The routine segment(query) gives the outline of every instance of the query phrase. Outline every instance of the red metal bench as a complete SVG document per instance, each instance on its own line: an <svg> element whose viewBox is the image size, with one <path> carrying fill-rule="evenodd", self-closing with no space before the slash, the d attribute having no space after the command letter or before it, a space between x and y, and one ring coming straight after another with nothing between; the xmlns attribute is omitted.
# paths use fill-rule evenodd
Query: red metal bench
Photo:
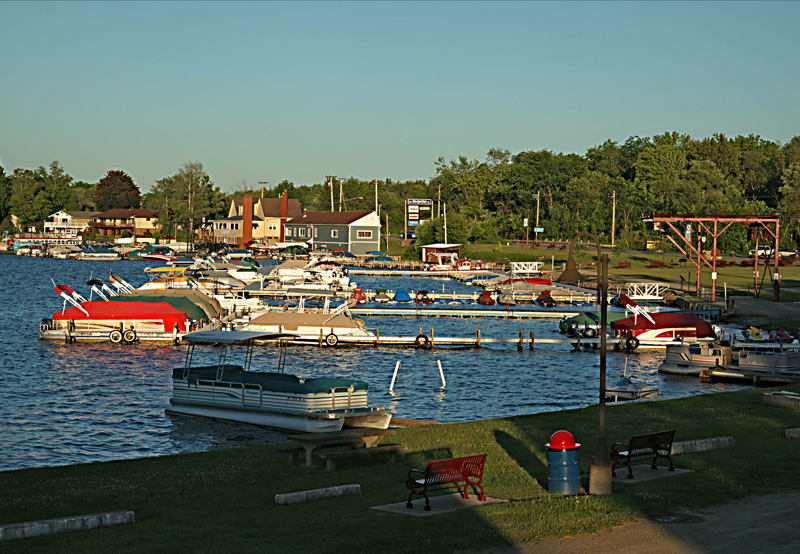
<svg viewBox="0 0 800 554"><path fill-rule="evenodd" d="M631 262L619 262L617 268L631 268Z"/></svg>
<svg viewBox="0 0 800 554"><path fill-rule="evenodd" d="M663 262L653 261L652 262L651 260L649 268L663 268L664 266Z"/></svg>
<svg viewBox="0 0 800 554"><path fill-rule="evenodd" d="M463 457L429 462L424 471L413 469L409 471L406 486L410 491L407 503L407 508L414 508L412 498L414 494L423 496L426 500L424 510L430 512L430 501L427 492L451 489L457 489L462 491L461 496L465 499L469 499L468 488L472 485L480 490L479 501L485 501L486 497L481 483L487 454Z"/></svg>

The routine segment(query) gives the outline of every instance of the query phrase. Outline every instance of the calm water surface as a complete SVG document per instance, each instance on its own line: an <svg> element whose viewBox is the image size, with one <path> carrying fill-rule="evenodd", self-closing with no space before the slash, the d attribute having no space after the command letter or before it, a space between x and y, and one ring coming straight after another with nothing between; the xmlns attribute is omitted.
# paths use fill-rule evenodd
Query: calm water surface
<svg viewBox="0 0 800 554"><path fill-rule="evenodd" d="M171 368L182 365L185 351L180 347L143 345L73 344L37 340L38 322L62 307L62 300L54 293L51 278L89 297L87 282L92 276L106 279L110 269L136 286L146 281L143 269L153 262L93 262L1 255L0 260L0 298L4 312L0 324L0 470L48 466L201 451L244 445L283 442L283 434L256 427L188 417L164 415L171 396ZM540 346L534 351L517 352L514 345L495 345L479 350L417 350L413 348L322 349L315 347L290 347L285 369L298 375L356 377L370 382L370 403L391 407L397 417L456 422L574 408L597 402L599 358L596 352L573 352L569 346ZM534 329L537 337L558 337L556 320L522 321L368 317L367 326L385 335L411 335L434 328L437 336L474 336L477 325L485 337L511 338ZM723 384L700 384L698 380L656 373L664 354L643 352L628 354L608 352L608 382L613 385L624 370L639 381L657 386L662 399L742 388ZM355 278L363 288L402 288L461 292L475 289L454 282L429 279L387 279ZM256 349L253 368L273 369L276 363L275 348ZM215 349L199 346L194 356L215 364ZM396 362L402 362L393 392L388 391ZM442 389L437 362L441 362L447 386Z"/></svg>

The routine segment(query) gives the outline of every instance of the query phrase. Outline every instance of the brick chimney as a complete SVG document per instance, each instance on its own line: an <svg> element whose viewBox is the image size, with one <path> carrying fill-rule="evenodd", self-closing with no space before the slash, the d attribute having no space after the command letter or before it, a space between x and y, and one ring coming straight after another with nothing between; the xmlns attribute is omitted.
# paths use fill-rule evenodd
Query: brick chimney
<svg viewBox="0 0 800 554"><path fill-rule="evenodd" d="M247 195L243 197L242 205L243 209L242 217L243 215L242 226L242 234L238 247L243 248L245 244L251 241L253 237L253 200L252 196Z"/></svg>
<svg viewBox="0 0 800 554"><path fill-rule="evenodd" d="M280 200L280 217L279 240L281 242L283 242L285 237L284 235L285 231L284 229L284 225L288 219L288 191L284 190Z"/></svg>

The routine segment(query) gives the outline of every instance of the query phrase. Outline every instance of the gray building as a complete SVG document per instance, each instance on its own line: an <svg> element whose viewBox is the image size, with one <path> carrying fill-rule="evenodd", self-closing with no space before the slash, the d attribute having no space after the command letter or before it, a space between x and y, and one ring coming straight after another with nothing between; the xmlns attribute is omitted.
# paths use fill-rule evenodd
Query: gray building
<svg viewBox="0 0 800 554"><path fill-rule="evenodd" d="M307 242L312 249L321 248L329 250L342 249L356 255L364 255L370 251L376 251L380 249L380 219L374 211L326 212L304 212L303 214L290 220L285 223L285 241Z"/></svg>

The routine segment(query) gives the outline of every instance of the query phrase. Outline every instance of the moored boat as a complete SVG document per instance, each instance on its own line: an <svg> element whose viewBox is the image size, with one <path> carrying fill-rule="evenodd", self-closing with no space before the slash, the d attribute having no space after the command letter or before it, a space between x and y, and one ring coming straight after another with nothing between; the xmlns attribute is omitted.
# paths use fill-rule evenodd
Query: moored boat
<svg viewBox="0 0 800 554"><path fill-rule="evenodd" d="M611 323L611 336L622 339L626 348L630 350L638 348L663 348L672 343L684 341L693 342L710 342L717 340L717 336L711 324L694 313L684 312L649 313L624 294L620 294L615 300L634 313L632 317L618 320Z"/></svg>
<svg viewBox="0 0 800 554"><path fill-rule="evenodd" d="M606 389L605 393L606 397L615 401L624 400L636 400L648 398L656 398L658 395L658 389L644 384L635 382L627 376L623 376L615 385Z"/></svg>
<svg viewBox="0 0 800 554"><path fill-rule="evenodd" d="M173 370L173 395L166 413L199 416L258 425L285 430L307 432L327 432L340 430L344 427L368 427L386 429L391 419L391 411L385 408L368 406L368 384L360 380L328 377L303 379L283 371L282 362L285 358L282 352L275 372L252 371L250 367L253 345L256 340L279 340L293 337L280 333L228 331L206 331L187 334L183 339L188 345L185 365ZM213 344L223 348L218 365L192 366L196 344ZM230 345L242 345L246 347L245 366L226 364L227 350Z"/></svg>

